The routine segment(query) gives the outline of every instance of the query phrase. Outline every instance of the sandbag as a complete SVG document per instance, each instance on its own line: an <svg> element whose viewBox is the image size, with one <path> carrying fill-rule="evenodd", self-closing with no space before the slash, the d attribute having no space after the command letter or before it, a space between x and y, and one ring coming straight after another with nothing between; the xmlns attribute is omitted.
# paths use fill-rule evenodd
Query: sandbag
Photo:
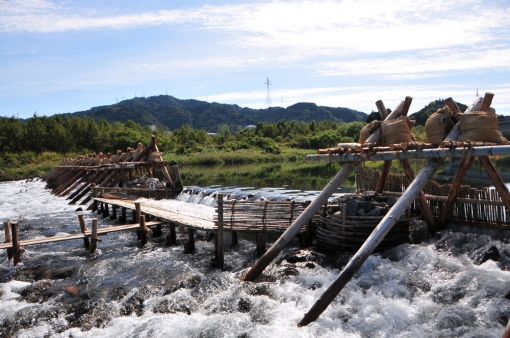
<svg viewBox="0 0 510 338"><path fill-rule="evenodd" d="M157 163L161 162L161 157L162 153L156 151L152 151L149 156L147 160L147 162L152 163Z"/></svg>
<svg viewBox="0 0 510 338"><path fill-rule="evenodd" d="M415 121L411 121L407 116L401 116L397 119L391 120L387 120L383 121L381 125L382 131L382 145L387 146L393 144L405 142L407 143L416 141L412 134L411 130L414 125Z"/></svg>
<svg viewBox="0 0 510 338"><path fill-rule="evenodd" d="M454 125L452 118L453 114L447 106L446 106L433 113L427 120L425 126L425 130L427 139L427 143L438 144L446 137Z"/></svg>
<svg viewBox="0 0 510 338"><path fill-rule="evenodd" d="M363 144L366 142L366 141L375 130L379 127L380 127L381 121L375 120L364 126L360 132L358 143Z"/></svg>
<svg viewBox="0 0 510 338"><path fill-rule="evenodd" d="M499 130L497 117L494 109L488 109L488 111L477 111L458 115L461 132L458 141L490 142L502 144L508 144L508 140L502 136L502 134Z"/></svg>

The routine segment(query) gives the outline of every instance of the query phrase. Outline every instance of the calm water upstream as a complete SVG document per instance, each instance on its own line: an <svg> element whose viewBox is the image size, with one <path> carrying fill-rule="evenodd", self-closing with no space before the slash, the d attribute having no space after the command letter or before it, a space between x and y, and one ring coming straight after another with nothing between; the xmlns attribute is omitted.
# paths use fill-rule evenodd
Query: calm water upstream
<svg viewBox="0 0 510 338"><path fill-rule="evenodd" d="M27 247L22 257L23 263L14 269L5 252L0 252L0 337L303 337L501 337L510 314L510 242L505 239L496 239L482 235L442 232L420 244L406 244L370 257L353 279L318 320L307 327L298 328L296 324L337 276L349 255L340 255L330 258L295 247L287 248L255 283L240 283L239 279L257 259L253 242L242 238L237 248L228 247L225 256L227 271L221 272L209 266L215 243L206 241L206 234L198 234L196 254L184 255L182 245L171 247L166 245L164 238L151 238L147 246L139 248L135 232L127 231L103 236L97 253L90 256L79 241L60 242ZM44 189L44 182L0 182L0 221L19 220L21 239L77 233L79 228L74 206L68 206L66 200L52 195ZM316 175L317 182L309 185L291 183L290 171L276 172L272 186L315 190L320 190L333 175ZM242 169L224 174L215 184L264 187L271 186L266 180L258 184L241 180L247 174ZM204 204L185 204L181 201L172 201L170 207L205 217L212 215L214 207ZM200 171L183 171L184 183L204 186L212 183L200 183ZM307 262L289 263L285 258L297 253L307 257ZM114 225L118 222L99 218L100 226ZM499 258L487 259L486 252L499 252ZM313 173L298 172L297 178L313 177ZM84 212L87 224L96 214ZM181 230L178 234L178 241L182 242L187 235ZM220 181L237 175L239 180ZM257 170L253 169L250 175L258 176ZM6 240L1 230L0 242Z"/></svg>

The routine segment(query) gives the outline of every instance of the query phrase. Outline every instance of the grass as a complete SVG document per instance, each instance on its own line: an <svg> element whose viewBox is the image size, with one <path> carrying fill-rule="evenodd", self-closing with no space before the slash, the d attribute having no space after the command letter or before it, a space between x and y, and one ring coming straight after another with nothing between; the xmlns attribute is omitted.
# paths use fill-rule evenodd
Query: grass
<svg viewBox="0 0 510 338"><path fill-rule="evenodd" d="M304 163L305 156L314 152L313 150L295 149L287 148L282 150L280 154L267 153L261 150L253 149L243 149L235 151L208 149L202 152L198 152L184 155L177 155L173 153L169 153L162 156L166 160L172 160L176 162L181 166L194 165L212 165L216 166L223 165L233 165L259 163L276 163L289 162Z"/></svg>
<svg viewBox="0 0 510 338"><path fill-rule="evenodd" d="M46 175L66 157L76 157L76 154L61 154L53 152L46 152L39 154L31 152L25 152L16 154L10 153L3 153L0 160L0 181L17 180L38 177Z"/></svg>

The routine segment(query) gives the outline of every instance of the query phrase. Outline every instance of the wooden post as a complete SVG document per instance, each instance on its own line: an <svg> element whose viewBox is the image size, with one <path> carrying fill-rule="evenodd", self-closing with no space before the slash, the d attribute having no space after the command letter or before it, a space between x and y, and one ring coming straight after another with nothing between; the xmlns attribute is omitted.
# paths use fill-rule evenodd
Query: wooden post
<svg viewBox="0 0 510 338"><path fill-rule="evenodd" d="M192 254L195 250L195 241L194 234L195 230L190 228L188 228L188 240L184 242L184 247L186 255L187 254Z"/></svg>
<svg viewBox="0 0 510 338"><path fill-rule="evenodd" d="M500 196L502 201L508 210L510 210L510 193L505 183L488 157L484 156L479 156L478 158L486 171L489 177L493 183Z"/></svg>
<svg viewBox="0 0 510 338"><path fill-rule="evenodd" d="M81 232L85 235L85 233L87 230L86 224L84 219L84 215L82 214L80 214L78 215ZM84 237L84 245L86 249L89 249L90 247L90 242L88 237Z"/></svg>
<svg viewBox="0 0 510 338"><path fill-rule="evenodd" d="M126 207L121 207L121 217L119 219L119 223L125 223L127 222Z"/></svg>
<svg viewBox="0 0 510 338"><path fill-rule="evenodd" d="M102 202L99 203L99 208L97 209L97 213L98 215L103 213L104 205L104 203Z"/></svg>
<svg viewBox="0 0 510 338"><path fill-rule="evenodd" d="M92 204L92 207L91 211L93 212L97 210L98 210L98 203L95 199Z"/></svg>
<svg viewBox="0 0 510 338"><path fill-rule="evenodd" d="M266 252L266 241L265 234L261 233L257 233L256 236L257 253L259 257L263 256Z"/></svg>
<svg viewBox="0 0 510 338"><path fill-rule="evenodd" d="M223 269L224 265L224 244L223 221L223 194L219 192L217 196L218 200L218 214L217 229L217 233L216 235L218 243L217 254L217 267L221 269Z"/></svg>
<svg viewBox="0 0 510 338"><path fill-rule="evenodd" d="M383 192L387 177L389 173L390 167L391 169L392 160L386 160L388 161L384 161L383 167L375 190L376 193L381 193Z"/></svg>
<svg viewBox="0 0 510 338"><path fill-rule="evenodd" d="M131 223L134 224L138 223L137 222L137 216L136 209L134 210L132 210L132 219Z"/></svg>
<svg viewBox="0 0 510 338"><path fill-rule="evenodd" d="M97 247L97 243L99 240L97 233L98 229L98 220L97 218L93 218L92 221L92 227L90 245L89 250L90 254L94 253L95 252Z"/></svg>
<svg viewBox="0 0 510 338"><path fill-rule="evenodd" d="M142 216L141 211L141 207L140 202L135 202L135 220L134 224L135 223L138 221L139 221L141 214Z"/></svg>
<svg viewBox="0 0 510 338"><path fill-rule="evenodd" d="M4 243L11 243L11 234L10 223L8 222L4 222L5 241ZM12 248L7 248L7 252L8 260L9 260L13 258L13 252Z"/></svg>
<svg viewBox="0 0 510 338"><path fill-rule="evenodd" d="M461 161L458 169L456 173L449 191L447 199L443 207L443 209L439 218L439 228L443 230L446 226L455 202L456 201L464 178L467 171L472 166L474 159L473 157L464 157Z"/></svg>
<svg viewBox="0 0 510 338"><path fill-rule="evenodd" d="M241 279L243 281L253 281L271 262L281 251L301 230L319 209L327 200L356 168L360 162L350 162L345 164L342 168L315 199L288 228L280 237L252 267Z"/></svg>
<svg viewBox="0 0 510 338"><path fill-rule="evenodd" d="M140 227L139 225L140 240L140 244L142 247L146 245L147 241L147 233L145 223L145 219L144 215L143 215L139 217Z"/></svg>
<svg viewBox="0 0 510 338"><path fill-rule="evenodd" d="M443 159L431 159L408 187L402 195L384 217L365 242L344 268L336 280L334 281L306 314L298 324L298 326L305 326L317 319L354 275L384 238L398 220L405 212L408 207L428 183L430 178L443 162ZM460 130L457 123L455 127L451 130L445 140L457 140ZM476 110L477 103L482 101L477 100L469 109Z"/></svg>
<svg viewBox="0 0 510 338"><path fill-rule="evenodd" d="M434 215L427 202L425 195L422 190L416 197L417 202L423 218L431 234L435 233L438 229L436 223ZM415 179L415 175L409 160L407 159L401 159L400 162L404 171L408 184L411 184L414 179Z"/></svg>
<svg viewBox="0 0 510 338"><path fill-rule="evenodd" d="M110 216L110 220L114 220L117 219L117 206L113 204L111 205L112 211L112 215Z"/></svg>
<svg viewBox="0 0 510 338"><path fill-rule="evenodd" d="M161 237L162 235L162 228L161 224L157 224L155 230L153 230L153 237Z"/></svg>
<svg viewBox="0 0 510 338"><path fill-rule="evenodd" d="M231 231L231 239L232 247L234 247L238 245L238 239L237 232L235 231Z"/></svg>
<svg viewBox="0 0 510 338"><path fill-rule="evenodd" d="M171 234L167 235L167 244L171 245L175 245L176 243L176 225L173 223L171 223L169 224L170 228L170 233Z"/></svg>
<svg viewBox="0 0 510 338"><path fill-rule="evenodd" d="M104 203L104 207L102 215L104 219L105 218L109 216L109 205L106 203Z"/></svg>
<svg viewBox="0 0 510 338"><path fill-rule="evenodd" d="M12 222L11 223L12 245L13 262L14 266L15 266L21 262L21 258L20 245L18 233L18 222L14 221Z"/></svg>

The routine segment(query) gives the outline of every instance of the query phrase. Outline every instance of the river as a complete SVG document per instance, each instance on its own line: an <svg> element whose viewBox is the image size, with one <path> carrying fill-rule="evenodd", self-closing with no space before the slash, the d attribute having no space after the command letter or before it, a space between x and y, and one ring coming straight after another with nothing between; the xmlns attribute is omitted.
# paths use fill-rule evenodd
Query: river
<svg viewBox="0 0 510 338"><path fill-rule="evenodd" d="M298 328L296 324L338 275L349 256L345 254L328 257L309 249L287 248L255 283L238 281L257 259L254 242L242 238L236 248L227 247L225 254L226 272L211 267L214 245L203 233L198 235L195 254L185 255L182 246L167 246L163 238L151 238L145 247L139 249L136 235L130 231L113 233L103 237L96 253L90 256L80 240L54 243L26 247L20 266L13 267L4 250L0 254L0 337L309 337L501 337L510 314L510 245L508 239L495 239L487 236L443 231L417 244L405 244L370 257L360 270L318 320L306 327ZM0 182L0 221L19 220L20 239L79 233L76 206L69 206L64 198L55 197L45 190L43 181ZM187 207L201 214L208 213L211 206L194 204ZM304 262L291 263L286 260L294 254L305 258ZM99 217L100 226L113 225L117 222ZM97 214L83 212L88 225ZM187 235L180 229L177 241L182 242ZM499 252L499 257L487 258L487 252ZM6 240L1 230L0 242Z"/></svg>

